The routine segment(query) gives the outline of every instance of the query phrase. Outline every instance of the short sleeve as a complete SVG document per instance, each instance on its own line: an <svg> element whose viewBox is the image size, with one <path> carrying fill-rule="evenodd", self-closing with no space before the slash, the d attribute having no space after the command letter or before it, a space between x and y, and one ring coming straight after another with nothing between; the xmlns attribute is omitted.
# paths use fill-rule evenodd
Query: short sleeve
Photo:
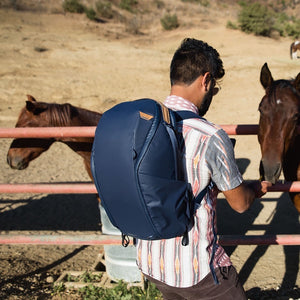
<svg viewBox="0 0 300 300"><path fill-rule="evenodd" d="M220 191L225 191L230 190L235 188L241 184L243 180L242 176L239 171L235 159L234 152L232 143L230 139L223 129L219 129L213 136L211 136L208 142L207 150L205 156L208 167L210 169L212 180L216 185Z"/></svg>

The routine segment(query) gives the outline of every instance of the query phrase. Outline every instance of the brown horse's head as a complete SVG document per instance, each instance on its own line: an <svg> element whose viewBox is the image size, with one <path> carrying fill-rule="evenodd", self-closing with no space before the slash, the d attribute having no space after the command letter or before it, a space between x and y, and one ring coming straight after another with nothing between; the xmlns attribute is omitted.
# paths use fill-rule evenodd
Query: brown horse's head
<svg viewBox="0 0 300 300"><path fill-rule="evenodd" d="M11 168L21 170L27 168L30 161L36 158L50 147L55 140L56 139L50 138L39 139L29 138L16 138L12 142L7 155L7 161ZM37 102L32 96L28 95L28 101L26 101L26 106L22 109L15 127L44 127L49 126L49 118L45 117L45 113L47 110L47 103Z"/></svg>
<svg viewBox="0 0 300 300"><path fill-rule="evenodd" d="M27 97L26 106L22 109L15 127L55 127L78 126L96 126L101 118L102 114L97 112L74 106L68 103L63 104L40 102L36 101L33 97L28 95ZM32 160L38 157L39 155L48 150L52 143L59 141L64 143L83 158L87 170L90 177L93 178L90 169L90 156L93 142L93 138L89 137L59 137L57 138L17 138L13 140L7 155L7 161L11 168L22 170L26 168Z"/></svg>
<svg viewBox="0 0 300 300"><path fill-rule="evenodd" d="M260 81L265 90L265 95L262 99L259 105L260 118L259 123L258 140L260 144L262 156L260 166L260 174L263 180L266 180L275 183L279 178L282 168L282 162L286 153L290 146L297 132L297 125L299 122L300 96L300 72L294 80L278 80L274 81L267 64L265 63L261 70Z"/></svg>

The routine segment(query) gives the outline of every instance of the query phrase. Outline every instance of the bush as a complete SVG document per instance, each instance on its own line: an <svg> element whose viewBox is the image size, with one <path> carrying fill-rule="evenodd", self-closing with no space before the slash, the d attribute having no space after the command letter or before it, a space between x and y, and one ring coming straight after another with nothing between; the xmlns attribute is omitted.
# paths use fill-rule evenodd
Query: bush
<svg viewBox="0 0 300 300"><path fill-rule="evenodd" d="M170 15L172 14L165 14L160 20L162 25L165 30L171 30L176 28L180 26L179 25L178 19L176 14Z"/></svg>
<svg viewBox="0 0 300 300"><path fill-rule="evenodd" d="M85 8L85 13L87 17L91 20L95 20L96 18L96 13L94 9L92 8Z"/></svg>
<svg viewBox="0 0 300 300"><path fill-rule="evenodd" d="M295 39L296 39L300 38L300 18L293 23L287 23L285 27L285 31L287 35L293 37Z"/></svg>
<svg viewBox="0 0 300 300"><path fill-rule="evenodd" d="M300 19L294 18L289 18L288 14L282 13L277 13L258 3L254 3L250 4L244 1L239 1L240 6L241 5L242 9L238 17L239 28L243 31L247 33L253 33L257 35L267 36L269 37L276 36L276 32L281 36L290 36L297 39L300 35ZM228 28L232 28L231 25L235 25L228 22L227 25Z"/></svg>
<svg viewBox="0 0 300 300"><path fill-rule="evenodd" d="M156 5L156 8L161 9L163 9L165 7L165 3L161 0L154 0L154 4Z"/></svg>
<svg viewBox="0 0 300 300"><path fill-rule="evenodd" d="M286 31L285 29L286 25L289 21L289 17L284 13L278 13L275 15L275 19L274 30L276 31L281 35L279 36L284 36L286 35Z"/></svg>
<svg viewBox="0 0 300 300"><path fill-rule="evenodd" d="M121 0L120 5L119 5L121 9L124 9L130 12L134 12L134 5L135 7L138 3L138 1L136 0Z"/></svg>
<svg viewBox="0 0 300 300"><path fill-rule="evenodd" d="M238 25L230 21L228 21L226 25L226 28L237 30L238 29Z"/></svg>
<svg viewBox="0 0 300 300"><path fill-rule="evenodd" d="M96 4L96 9L98 13L101 17L109 19L113 18L113 14L112 7L111 3L107 1L97 1Z"/></svg>
<svg viewBox="0 0 300 300"><path fill-rule="evenodd" d="M85 9L84 5L83 5L77 0L65 0L63 3L63 7L64 11L74 13L84 13Z"/></svg>
<svg viewBox="0 0 300 300"><path fill-rule="evenodd" d="M209 0L180 0L183 2L187 2L196 3L206 7L209 7L210 3Z"/></svg>
<svg viewBox="0 0 300 300"><path fill-rule="evenodd" d="M243 7L238 17L239 27L240 25L241 30L247 33L253 33L257 35L270 36L272 32L275 28L275 24L274 15L268 8L256 2L252 4L247 5L243 5Z"/></svg>
<svg viewBox="0 0 300 300"><path fill-rule="evenodd" d="M82 299L101 299L105 300L116 299L137 299L141 300L154 299L161 300L163 299L161 294L154 284L150 283L148 285L144 290L140 287L133 286L128 288L126 283L120 281L115 287L106 289L101 287L97 287L92 285L79 289L79 293Z"/></svg>

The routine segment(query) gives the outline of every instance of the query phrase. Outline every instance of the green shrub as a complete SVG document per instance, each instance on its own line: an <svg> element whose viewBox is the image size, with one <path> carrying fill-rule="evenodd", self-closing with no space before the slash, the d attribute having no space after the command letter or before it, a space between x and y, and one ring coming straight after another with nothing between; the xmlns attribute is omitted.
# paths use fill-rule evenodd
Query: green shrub
<svg viewBox="0 0 300 300"><path fill-rule="evenodd" d="M247 33L253 33L257 35L270 36L272 32L275 28L275 22L274 15L268 8L264 6L257 2L250 4L241 6L243 7L238 17L239 26L241 30Z"/></svg>
<svg viewBox="0 0 300 300"><path fill-rule="evenodd" d="M196 3L201 5L207 7L210 5L210 1L208 0L180 0L183 2L187 2Z"/></svg>
<svg viewBox="0 0 300 300"><path fill-rule="evenodd" d="M65 0L63 3L63 7L64 11L74 13L84 13L85 9L84 5L83 5L77 0Z"/></svg>
<svg viewBox="0 0 300 300"><path fill-rule="evenodd" d="M137 299L141 300L152 299L162 300L163 299L160 292L158 290L151 282L148 286L144 291L141 287L132 286L134 287L127 288L127 284L121 281L113 288L105 289L101 287L97 287L90 285L79 290L80 296L81 294L82 299L101 299L105 300L120 299Z"/></svg>
<svg viewBox="0 0 300 300"><path fill-rule="evenodd" d="M113 18L113 12L111 3L107 1L97 1L96 4L96 9L98 13L101 17L110 19Z"/></svg>
<svg viewBox="0 0 300 300"><path fill-rule="evenodd" d="M245 0L242 0L238 1L238 4L242 7L244 7L248 5L248 4Z"/></svg>
<svg viewBox="0 0 300 300"><path fill-rule="evenodd" d="M276 36L276 33L281 36L290 36L297 39L300 35L300 20L294 17L290 17L286 14L281 12L277 13L258 3L253 3L251 4L245 1L238 1L242 8L241 12L239 13L238 20L239 28L243 31L247 33L253 33L259 35L271 37L272 36ZM228 22L227 25L228 28L233 25Z"/></svg>
<svg viewBox="0 0 300 300"><path fill-rule="evenodd" d="M165 30L171 30L176 28L180 26L179 25L178 19L176 14L174 14L172 15L167 13L167 14L164 15L163 18L160 19L160 21L162 25Z"/></svg>
<svg viewBox="0 0 300 300"><path fill-rule="evenodd" d="M287 23L285 26L285 31L287 36L290 36L296 39L300 38L300 19L299 19L292 23Z"/></svg>
<svg viewBox="0 0 300 300"><path fill-rule="evenodd" d="M96 11L92 8L85 8L85 13L87 17L91 20L95 20L96 18Z"/></svg>
<svg viewBox="0 0 300 300"><path fill-rule="evenodd" d="M136 0L121 0L120 5L119 5L121 9L122 9L126 10L130 12L134 12L134 5L135 7L138 3L138 1Z"/></svg>
<svg viewBox="0 0 300 300"><path fill-rule="evenodd" d="M226 28L237 30L239 28L238 25L230 21L228 21L226 25Z"/></svg>
<svg viewBox="0 0 300 300"><path fill-rule="evenodd" d="M165 7L165 3L163 1L159 0L154 0L154 4L156 5L156 8L161 9L163 9Z"/></svg>

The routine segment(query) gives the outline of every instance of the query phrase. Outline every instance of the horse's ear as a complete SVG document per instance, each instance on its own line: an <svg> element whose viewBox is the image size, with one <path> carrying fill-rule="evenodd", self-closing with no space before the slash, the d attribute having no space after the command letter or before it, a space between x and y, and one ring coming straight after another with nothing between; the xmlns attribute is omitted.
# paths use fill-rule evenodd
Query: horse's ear
<svg viewBox="0 0 300 300"><path fill-rule="evenodd" d="M27 95L27 97L28 101L35 102L36 102L36 100L33 96L29 95Z"/></svg>
<svg viewBox="0 0 300 300"><path fill-rule="evenodd" d="M34 101L26 101L26 109L36 115L37 115L46 110L48 107L45 103Z"/></svg>
<svg viewBox="0 0 300 300"><path fill-rule="evenodd" d="M35 106L34 102L30 101L26 101L26 109L31 112L34 112L35 108Z"/></svg>
<svg viewBox="0 0 300 300"><path fill-rule="evenodd" d="M298 92L300 92L300 73L298 73L298 74L294 81L293 80L293 85Z"/></svg>
<svg viewBox="0 0 300 300"><path fill-rule="evenodd" d="M261 70L260 77L260 81L265 90L266 89L273 83L273 78L269 69L267 63L265 63L262 68Z"/></svg>

